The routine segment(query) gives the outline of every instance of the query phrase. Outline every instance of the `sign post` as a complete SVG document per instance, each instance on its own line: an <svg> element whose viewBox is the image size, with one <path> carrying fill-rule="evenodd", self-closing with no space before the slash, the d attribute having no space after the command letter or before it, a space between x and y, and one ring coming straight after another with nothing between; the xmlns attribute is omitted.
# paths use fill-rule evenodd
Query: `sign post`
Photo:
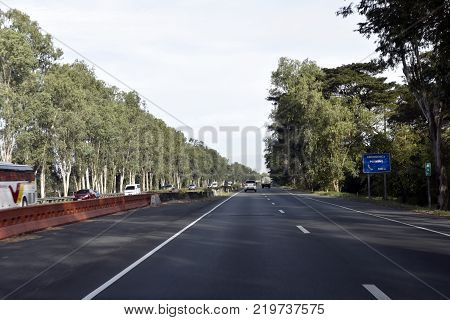
<svg viewBox="0 0 450 320"><path fill-rule="evenodd" d="M428 207L431 208L431 197L430 186L431 168L431 164L430 162L426 162L425 165L425 174L427 178L427 185Z"/></svg>
<svg viewBox="0 0 450 320"><path fill-rule="evenodd" d="M368 174L368 194L369 198L371 197L370 180L370 175L373 173L384 173L384 194L383 194L385 201L387 198L387 178L386 173L389 173L391 170L391 162L389 153L372 153L368 154L363 154L363 173Z"/></svg>

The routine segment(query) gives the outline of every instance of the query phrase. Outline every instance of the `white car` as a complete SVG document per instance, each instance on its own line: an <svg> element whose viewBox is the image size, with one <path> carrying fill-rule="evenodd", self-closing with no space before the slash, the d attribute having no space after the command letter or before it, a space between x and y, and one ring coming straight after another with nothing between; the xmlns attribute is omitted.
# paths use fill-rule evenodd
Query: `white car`
<svg viewBox="0 0 450 320"><path fill-rule="evenodd" d="M165 190L169 192L175 192L176 190L175 186L171 184L167 184L169 185L166 185L162 188Z"/></svg>
<svg viewBox="0 0 450 320"><path fill-rule="evenodd" d="M128 184L130 185L126 185L124 193L125 196L130 195L136 195L141 193L140 185L138 184Z"/></svg>
<svg viewBox="0 0 450 320"><path fill-rule="evenodd" d="M218 183L216 182L212 182L209 187L210 188L218 188Z"/></svg>
<svg viewBox="0 0 450 320"><path fill-rule="evenodd" d="M249 190L253 190L251 191L257 192L256 183L256 181L252 180L247 180L244 185L244 192L247 192Z"/></svg>
<svg viewBox="0 0 450 320"><path fill-rule="evenodd" d="M190 184L188 188L188 190L193 190L197 189L197 186L194 184Z"/></svg>

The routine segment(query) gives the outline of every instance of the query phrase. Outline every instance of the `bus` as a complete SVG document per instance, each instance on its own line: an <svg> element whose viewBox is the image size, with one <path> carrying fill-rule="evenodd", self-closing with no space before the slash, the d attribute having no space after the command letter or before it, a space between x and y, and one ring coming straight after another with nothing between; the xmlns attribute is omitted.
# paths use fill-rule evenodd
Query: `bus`
<svg viewBox="0 0 450 320"><path fill-rule="evenodd" d="M37 203L37 197L35 175L33 168L27 165L13 164L12 163L0 162L0 209L3 209L15 207L23 207Z"/></svg>

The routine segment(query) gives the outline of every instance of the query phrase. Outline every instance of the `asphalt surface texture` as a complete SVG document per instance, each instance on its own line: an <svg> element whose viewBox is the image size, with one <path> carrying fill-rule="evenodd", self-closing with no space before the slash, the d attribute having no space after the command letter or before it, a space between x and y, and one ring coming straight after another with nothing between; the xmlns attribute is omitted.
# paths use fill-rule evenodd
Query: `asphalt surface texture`
<svg viewBox="0 0 450 320"><path fill-rule="evenodd" d="M144 208L51 229L16 238L0 241L0 297L4 299L260 299L289 300L322 299L448 299L450 292L450 220L398 209L392 209L363 202L291 192L276 188L260 189L256 192L239 192L229 197L206 201L166 204L156 208Z"/></svg>

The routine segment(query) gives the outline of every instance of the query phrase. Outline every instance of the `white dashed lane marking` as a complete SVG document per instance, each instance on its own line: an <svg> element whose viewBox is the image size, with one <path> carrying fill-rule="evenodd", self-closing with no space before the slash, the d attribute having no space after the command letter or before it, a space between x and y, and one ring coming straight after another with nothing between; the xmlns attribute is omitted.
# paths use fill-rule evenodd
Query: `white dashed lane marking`
<svg viewBox="0 0 450 320"><path fill-rule="evenodd" d="M376 286L372 284L363 284L363 287L367 290L378 300L390 300L390 298Z"/></svg>
<svg viewBox="0 0 450 320"><path fill-rule="evenodd" d="M297 228L303 232L303 233L307 234L311 233L309 231L302 226L298 225L297 224Z"/></svg>

